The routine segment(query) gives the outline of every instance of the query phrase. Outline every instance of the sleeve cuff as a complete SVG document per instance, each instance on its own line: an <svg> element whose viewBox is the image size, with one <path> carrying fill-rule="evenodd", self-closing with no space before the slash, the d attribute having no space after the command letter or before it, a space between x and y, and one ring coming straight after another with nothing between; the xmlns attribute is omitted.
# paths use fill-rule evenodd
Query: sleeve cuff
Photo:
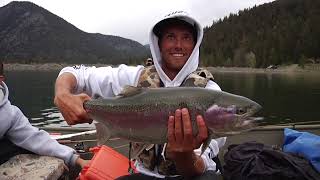
<svg viewBox="0 0 320 180"><path fill-rule="evenodd" d="M77 154L73 154L68 164L69 167L75 167L76 165L76 161L79 157L79 155Z"/></svg>

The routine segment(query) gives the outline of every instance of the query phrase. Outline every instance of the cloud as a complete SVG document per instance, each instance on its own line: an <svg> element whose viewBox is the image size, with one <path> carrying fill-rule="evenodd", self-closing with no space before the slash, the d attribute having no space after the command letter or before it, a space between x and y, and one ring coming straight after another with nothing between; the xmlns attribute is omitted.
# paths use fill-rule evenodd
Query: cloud
<svg viewBox="0 0 320 180"><path fill-rule="evenodd" d="M119 36L137 41L143 44L147 44L149 31L155 22L160 19L165 15L173 11L179 10L183 10L188 12L201 22L200 23L204 26L212 25L213 20L217 20L232 13L236 13L242 9L247 8L264 3L274 1L272 0L189 0L85 0L53 0L30 0L34 3L61 17L70 23L82 30L91 33L99 33L109 35L114 35ZM6 5L11 0L0 0L0 6Z"/></svg>

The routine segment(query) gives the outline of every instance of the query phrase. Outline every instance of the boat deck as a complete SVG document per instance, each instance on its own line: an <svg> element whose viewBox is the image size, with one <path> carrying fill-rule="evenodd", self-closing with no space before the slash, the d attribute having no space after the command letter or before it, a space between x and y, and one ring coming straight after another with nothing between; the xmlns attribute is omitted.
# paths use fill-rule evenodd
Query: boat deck
<svg viewBox="0 0 320 180"><path fill-rule="evenodd" d="M320 124L308 125L299 125L293 124L291 125L274 125L259 127L247 132L228 137L226 143L220 151L219 156L220 160L224 161L223 160L223 156L227 151L228 146L232 144L241 144L241 143L253 141L262 143L268 145L280 147L281 149L284 142L284 128L288 128L293 129L300 131L309 132L318 135L320 135Z"/></svg>
<svg viewBox="0 0 320 180"><path fill-rule="evenodd" d="M63 179L75 179L80 172L80 168L77 168L69 172L66 172L62 160L52 157L33 155L27 154L29 155L18 155L12 158L7 162L0 166L0 179L58 179L59 177ZM306 131L320 136L320 124L313 124L301 125L291 124L293 125L267 126L259 127L247 132L228 137L225 146L220 150L219 157L223 165L223 156L227 151L227 147L232 144L240 144L245 142L254 141L275 146L282 147L283 141L283 128L289 128L301 131ZM76 129L68 128L42 128L49 132L58 132L64 134L70 134L65 136L61 136L57 139L60 143L76 149L82 158L87 159L91 159L93 155L89 150L92 147L97 146L97 138L94 129L90 129L86 128L82 129L80 128ZM114 138L109 140L106 144L107 146L111 147L122 154L128 157L129 146L129 142L118 138Z"/></svg>
<svg viewBox="0 0 320 180"><path fill-rule="evenodd" d="M65 171L64 164L63 160L54 157L42 156L31 154L22 154L15 156L5 163L0 166L0 179L3 180L33 179L31 180L47 179L49 180L58 179L62 176Z"/></svg>

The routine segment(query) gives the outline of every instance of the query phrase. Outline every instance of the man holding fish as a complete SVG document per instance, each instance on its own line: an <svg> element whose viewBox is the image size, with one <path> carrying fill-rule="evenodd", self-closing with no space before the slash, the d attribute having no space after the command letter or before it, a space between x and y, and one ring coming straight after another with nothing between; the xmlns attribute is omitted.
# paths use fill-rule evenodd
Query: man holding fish
<svg viewBox="0 0 320 180"><path fill-rule="evenodd" d="M153 59L155 65L148 67L139 66L133 67L122 65L116 68L108 67L93 67L77 66L64 68L60 73L56 81L54 101L64 117L68 124L91 123L92 119L96 120L106 128L109 139L112 129L104 125L116 122L129 122L123 126L113 126L113 132L117 127L120 132L125 125L130 125L130 132L137 132L132 134L116 134L134 141L133 150L134 156L137 160L135 166L140 173L121 178L124 179L151 179L171 177L178 179L190 178L197 179L215 179L216 165L212 158L216 156L225 142L225 138L212 139L214 132L207 128L205 120L206 116L227 117L236 109L231 107L215 108L218 106L205 106L211 111L198 111L198 105L194 108L182 101L176 106L171 106L169 111L162 111L162 105L154 101L150 104L140 106L136 104L133 109L130 103L141 101L126 99L146 93L145 88L157 88L146 92L154 93L153 98L162 93L161 88L169 92L176 91L173 87L186 86L184 91L187 97L191 86L201 89L209 89L221 92L220 87L213 81L213 77L208 71L198 68L199 62L199 49L203 35L203 30L198 22L186 13L179 10L166 16L152 27L150 34L150 47ZM128 120L142 119L146 123L159 117L165 118L165 128L159 127L158 134L162 135L160 128L165 130L165 141L151 137L148 141L144 133L153 130L136 128L132 126L138 126L140 122L132 122ZM115 97L116 102L124 100L127 108L119 112L119 108L115 108L117 112L112 110L113 105L105 109L107 112L97 111L96 101L87 101L93 99L101 98L106 99ZM153 107L158 108L159 112L149 111ZM233 96L219 94L233 100ZM99 114L104 114L106 118L100 118ZM104 119L109 119L111 123L106 123ZM159 101L164 96L158 96ZM203 149L199 149L204 142ZM206 99L200 98L201 102ZM97 127L98 132L102 129ZM241 121L240 126L245 122ZM155 114L160 116L153 116Z"/></svg>

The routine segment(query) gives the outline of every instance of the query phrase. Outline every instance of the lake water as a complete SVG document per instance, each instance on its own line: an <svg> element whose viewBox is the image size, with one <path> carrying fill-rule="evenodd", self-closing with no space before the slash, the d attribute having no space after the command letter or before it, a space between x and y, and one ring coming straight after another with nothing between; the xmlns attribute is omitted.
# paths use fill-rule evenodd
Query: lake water
<svg viewBox="0 0 320 180"><path fill-rule="evenodd" d="M238 73L220 73L214 73L215 80L224 91L244 96L256 101L264 107L258 115L264 117L264 123L269 124L286 123L308 121L320 121L319 101L320 99L320 73L316 74L302 74L300 73L290 74ZM53 104L54 88L54 83L57 76L58 72L36 72L28 71L24 72L18 71L6 72L6 82L9 87L10 93L10 99L12 103L19 107L30 120L31 123L37 126L67 126L58 110ZM88 126L86 124L79 126Z"/></svg>

